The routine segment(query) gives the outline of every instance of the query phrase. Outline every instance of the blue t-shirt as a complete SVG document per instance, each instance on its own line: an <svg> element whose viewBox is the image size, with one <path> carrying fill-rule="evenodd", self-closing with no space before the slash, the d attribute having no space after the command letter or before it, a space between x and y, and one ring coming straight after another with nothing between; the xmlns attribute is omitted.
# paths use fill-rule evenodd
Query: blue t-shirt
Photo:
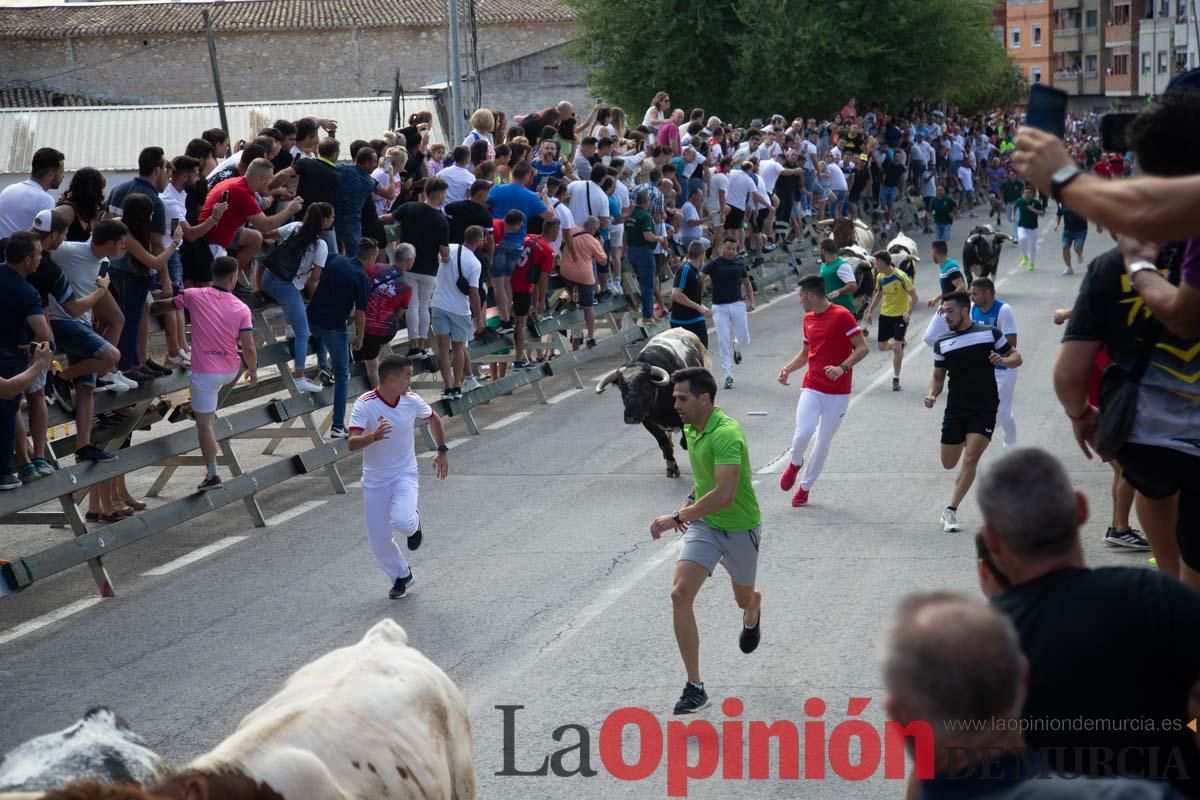
<svg viewBox="0 0 1200 800"><path fill-rule="evenodd" d="M167 234L166 210L158 192L150 182L139 176L127 182L115 187L109 195L108 203L112 216L120 216L126 197L131 194L141 194L150 198L154 205L154 209L151 223L153 232Z"/></svg>
<svg viewBox="0 0 1200 800"><path fill-rule="evenodd" d="M360 262L345 256L333 255L327 261L307 309L309 322L313 325L332 330L343 329L355 309L365 312L367 308L370 283Z"/></svg>
<svg viewBox="0 0 1200 800"><path fill-rule="evenodd" d="M564 165L556 160L546 165L539 156L530 164L534 168L536 175L533 186L534 189L540 188L543 181L548 177L556 177L561 178L564 173Z"/></svg>
<svg viewBox="0 0 1200 800"><path fill-rule="evenodd" d="M352 225L361 222L363 207L378 185L373 177L352 164L339 163L336 168L341 180L334 202L335 222Z"/></svg>
<svg viewBox="0 0 1200 800"><path fill-rule="evenodd" d="M617 221L621 215L621 211L620 204L615 195L610 195L608 198L609 214L611 222L609 228L602 228L599 232L602 241L608 243L610 240L612 225L619 224Z"/></svg>
<svg viewBox="0 0 1200 800"><path fill-rule="evenodd" d="M514 248L523 248L529 219L540 216L548 209L538 194L518 184L508 183L491 188L488 199L493 219L503 219L509 210L517 209L524 213L526 221L518 231L505 234L504 243Z"/></svg>
<svg viewBox="0 0 1200 800"><path fill-rule="evenodd" d="M44 313L44 308L37 290L21 275L4 264L0 263L0 347L12 349L30 343L31 339L30 331L26 322L27 317Z"/></svg>

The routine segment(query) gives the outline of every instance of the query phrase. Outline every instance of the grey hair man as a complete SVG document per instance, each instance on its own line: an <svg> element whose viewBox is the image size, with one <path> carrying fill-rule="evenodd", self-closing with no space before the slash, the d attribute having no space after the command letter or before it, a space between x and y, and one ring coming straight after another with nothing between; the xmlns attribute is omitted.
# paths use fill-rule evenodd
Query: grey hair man
<svg viewBox="0 0 1200 800"><path fill-rule="evenodd" d="M1087 568L1078 534L1088 515L1088 499L1074 488L1061 462L1044 450L1029 448L1007 452L980 478L977 498L985 522L976 538L980 586L996 608L1013 620L1032 671L1023 713L1030 748L1045 754L1047 765L1058 771L1103 777L1113 775L1168 780L1184 793L1195 793L1200 777L1200 755L1183 723L1188 696L1200 680L1200 595L1164 573L1129 567ZM1081 719L1104 722L1081 726L1073 722Z"/></svg>
<svg viewBox="0 0 1200 800"><path fill-rule="evenodd" d="M1057 775L1042 760L1042 752L1028 749L1022 730L1021 712L1031 667L1020 649L1017 631L1006 617L983 604L952 593L938 592L910 595L902 600L882 646L881 661L888 716L901 725L916 765L913 779L919 783L908 795L926 798L988 797L992 800L1024 798L1104 798L1141 799L1179 797L1166 785L1126 779L1082 779Z"/></svg>

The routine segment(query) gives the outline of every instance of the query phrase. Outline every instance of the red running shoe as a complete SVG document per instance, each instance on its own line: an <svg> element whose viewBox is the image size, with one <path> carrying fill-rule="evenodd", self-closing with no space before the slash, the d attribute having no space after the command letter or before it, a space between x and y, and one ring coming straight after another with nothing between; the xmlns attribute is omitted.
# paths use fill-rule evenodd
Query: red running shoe
<svg viewBox="0 0 1200 800"><path fill-rule="evenodd" d="M789 463L785 471L781 476L780 483L780 487L782 491L788 491L792 489L796 481L796 479L803 465L803 459L799 465Z"/></svg>
<svg viewBox="0 0 1200 800"><path fill-rule="evenodd" d="M803 486L799 486L793 496L790 504L794 507L800 507L805 505L808 503L809 495L809 491L803 488Z"/></svg>

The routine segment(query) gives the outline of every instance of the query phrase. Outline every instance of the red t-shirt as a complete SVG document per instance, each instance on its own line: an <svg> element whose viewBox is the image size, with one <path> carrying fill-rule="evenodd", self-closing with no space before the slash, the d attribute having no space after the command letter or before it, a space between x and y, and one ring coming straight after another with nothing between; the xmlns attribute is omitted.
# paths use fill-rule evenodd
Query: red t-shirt
<svg viewBox="0 0 1200 800"><path fill-rule="evenodd" d="M862 330L852 313L840 305L832 304L821 313L807 312L803 322L803 339L808 348L808 367L802 386L827 394L850 394L852 382L852 369L836 380L830 380L825 374L824 367L841 365L853 352L851 338Z"/></svg>
<svg viewBox="0 0 1200 800"><path fill-rule="evenodd" d="M220 202L221 195L227 190L229 193L227 210L218 222L207 234L208 242L225 248L229 247L237 230L244 226L249 218L262 213L256 195L247 185L244 176L226 179L217 184L209 191L197 222L203 223L211 216L213 207Z"/></svg>
<svg viewBox="0 0 1200 800"><path fill-rule="evenodd" d="M528 281L531 266L538 267L541 275L548 275L553 269L554 254L551 245L540 235L528 234L525 239L525 247L512 275L512 288L514 292L525 294L531 294L536 286Z"/></svg>
<svg viewBox="0 0 1200 800"><path fill-rule="evenodd" d="M405 280L403 271L394 265L375 263L366 270L371 286L366 313L365 333L375 336L394 336L400 326L399 315L409 307L412 295L412 285Z"/></svg>
<svg viewBox="0 0 1200 800"><path fill-rule="evenodd" d="M504 221L501 217L500 219L493 219L493 237L496 245L499 245L503 243L505 238L505 228Z"/></svg>

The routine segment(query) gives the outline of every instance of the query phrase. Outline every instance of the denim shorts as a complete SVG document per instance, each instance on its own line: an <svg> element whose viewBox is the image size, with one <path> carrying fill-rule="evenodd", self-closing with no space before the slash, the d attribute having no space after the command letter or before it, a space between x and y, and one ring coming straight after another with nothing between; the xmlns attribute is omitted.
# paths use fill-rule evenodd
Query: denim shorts
<svg viewBox="0 0 1200 800"><path fill-rule="evenodd" d="M177 294L182 291L183 285L183 263L181 253L177 250L172 255L168 263L168 272L172 285L173 293Z"/></svg>
<svg viewBox="0 0 1200 800"><path fill-rule="evenodd" d="M882 186L880 194L880 203L884 205L893 204L897 202L899 194L898 187L892 186Z"/></svg>
<svg viewBox="0 0 1200 800"><path fill-rule="evenodd" d="M448 335L453 343L464 343L470 341L474 329L469 315L462 315L446 311L435 306L431 310L432 327L435 335Z"/></svg>
<svg viewBox="0 0 1200 800"><path fill-rule="evenodd" d="M83 360L102 356L112 345L102 337L88 324L78 319L51 319L51 327L55 337L56 349L60 352L67 354L69 363L73 364ZM74 383L92 386L96 386L96 376L93 374L77 378Z"/></svg>
<svg viewBox="0 0 1200 800"><path fill-rule="evenodd" d="M506 242L495 249L491 266L491 278L498 278L512 277L522 253L522 248L514 247Z"/></svg>
<svg viewBox="0 0 1200 800"><path fill-rule="evenodd" d="M1064 230L1061 236L1061 246L1066 249L1074 244L1077 248L1082 249L1085 243L1089 231L1085 230L1074 232Z"/></svg>

